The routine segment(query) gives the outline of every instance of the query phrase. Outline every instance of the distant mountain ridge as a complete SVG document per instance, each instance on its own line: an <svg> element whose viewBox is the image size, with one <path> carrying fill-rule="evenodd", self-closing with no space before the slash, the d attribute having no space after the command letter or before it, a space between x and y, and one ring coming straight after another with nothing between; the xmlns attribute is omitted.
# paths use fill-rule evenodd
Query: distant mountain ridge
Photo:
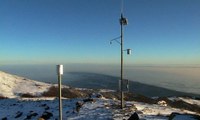
<svg viewBox="0 0 200 120"><path fill-rule="evenodd" d="M119 80L121 78L114 76L96 73L86 72L70 72L65 74L69 75L69 76L75 77L73 78L67 78L65 75L63 79L67 79L66 82L68 82L67 85L71 85L71 86L80 88L99 89L107 89L118 90ZM157 96L160 97L179 96L191 96L200 97L200 94L188 93L180 91L173 90L166 88L161 87L143 83L135 81L129 80L129 92L132 92L144 95L148 97L153 97ZM63 83L64 85L64 82Z"/></svg>

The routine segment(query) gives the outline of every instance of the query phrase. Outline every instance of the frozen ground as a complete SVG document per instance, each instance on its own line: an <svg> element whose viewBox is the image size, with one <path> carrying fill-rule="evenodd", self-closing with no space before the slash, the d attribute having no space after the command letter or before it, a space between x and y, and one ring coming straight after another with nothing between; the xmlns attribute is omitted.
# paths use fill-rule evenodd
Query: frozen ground
<svg viewBox="0 0 200 120"><path fill-rule="evenodd" d="M107 99L102 96L98 97L95 93L91 98L75 98L71 99L63 98L63 120L113 120L111 119L117 120L128 119L135 112L137 112L141 120L168 120L171 113L179 113L185 115L176 115L172 120L194 120L189 114L199 115L200 111L198 112L194 112L182 109L174 108L170 107L163 99L156 104L149 104L141 102L131 101L126 101L126 106L123 110L119 108L120 104L119 100L113 99ZM27 98L23 98L19 95L28 93L34 95L39 95L47 90L54 85L34 81L21 77L13 75L0 71L0 97L6 97L6 99L0 99L0 120L38 120L39 118L43 118L47 119L54 120L58 119L58 105L58 100L54 97L45 97ZM173 101L181 100L185 102L190 104L194 104L198 106L200 105L200 100L195 100L191 98L177 97L171 97L170 100ZM101 91L106 92L106 89Z"/></svg>
<svg viewBox="0 0 200 120"><path fill-rule="evenodd" d="M21 77L14 75L13 75L0 71L0 96L2 96L12 98L18 97L21 94L27 93L35 95L38 95L49 89L51 85L46 83L35 81Z"/></svg>
<svg viewBox="0 0 200 120"><path fill-rule="evenodd" d="M126 102L127 107L122 110L119 107L119 101L109 99L101 98L95 98L88 102L83 102L85 98L78 98L74 99L63 99L63 119L66 120L112 120L110 119L118 120L127 119L136 111L139 115L140 119L151 120L168 120L168 116L173 112L181 113L185 113L198 114L193 112L179 109L172 108L170 107L153 104L149 104L131 101ZM58 100L53 98L31 98L27 99L4 99L0 100L0 119L6 118L9 120L22 120L26 119L37 120L41 117L43 117L48 114L49 118L49 119L53 120L58 119ZM190 120L187 116L181 115L177 117L177 120ZM84 103L82 107L79 110L76 105L78 101ZM47 115L46 118L48 118Z"/></svg>

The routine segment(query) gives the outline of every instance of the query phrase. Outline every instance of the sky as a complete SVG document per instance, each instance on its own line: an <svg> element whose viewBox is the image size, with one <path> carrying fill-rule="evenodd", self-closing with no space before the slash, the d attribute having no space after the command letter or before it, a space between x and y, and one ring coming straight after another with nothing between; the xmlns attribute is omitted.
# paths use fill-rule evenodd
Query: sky
<svg viewBox="0 0 200 120"><path fill-rule="evenodd" d="M121 7L121 0L0 0L0 65L19 64L64 64L68 63L117 64L120 62L120 45L116 42L110 45L110 40L119 36L120 36L120 26L119 22ZM132 55L124 55L125 64L142 65L200 65L200 0L124 0L124 5L123 9L124 15L128 20L128 25L124 27L124 48L132 48Z"/></svg>

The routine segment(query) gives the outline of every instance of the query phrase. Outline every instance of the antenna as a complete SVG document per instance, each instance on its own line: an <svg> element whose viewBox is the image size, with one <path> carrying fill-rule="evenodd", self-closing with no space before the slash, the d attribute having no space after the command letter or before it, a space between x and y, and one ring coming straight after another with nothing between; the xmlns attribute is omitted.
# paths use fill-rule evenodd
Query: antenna
<svg viewBox="0 0 200 120"><path fill-rule="evenodd" d="M124 62L123 57L123 50L124 40L123 35L124 37L123 33L124 35L123 30L123 26L127 25L128 23L127 17L126 19L123 15L123 0L121 0L121 16L120 20L121 32L120 39L121 37L121 43L120 41L121 45L120 43L121 47L121 61L120 59L121 65L121 74L120 78L121 86L120 84L121 90L120 89L121 95L121 108L122 110L125 106L124 101L124 93L125 91L123 89L123 84L124 86L123 82L124 84L123 73L124 75L123 64L124 63L123 60ZM131 54L131 50L129 49L125 50L127 51L127 54Z"/></svg>
<svg viewBox="0 0 200 120"><path fill-rule="evenodd" d="M123 14L123 8L124 10L123 6L124 6L123 0L121 0L121 14Z"/></svg>
<svg viewBox="0 0 200 120"><path fill-rule="evenodd" d="M121 96L121 108L122 110L125 106L124 101L124 92L125 92L123 88L124 82L125 81L127 81L123 79L123 73L124 75L123 66L123 62L124 64L123 59L123 52L126 51L129 56L131 53L131 49L127 49L125 50L123 49L124 47L123 48L124 44L124 40L123 35L124 37L123 28L124 26L128 24L128 22L127 17L126 19L123 15L123 8L124 10L123 5L123 0L121 0L121 16L119 20L120 24L120 28L121 34L120 36L111 40L110 39L110 43L111 45L114 40L115 42L119 43L121 51L121 57L120 61L121 67L119 68L121 68L119 86L119 90L120 88L119 92L121 93L120 98ZM120 41L117 40L120 39Z"/></svg>

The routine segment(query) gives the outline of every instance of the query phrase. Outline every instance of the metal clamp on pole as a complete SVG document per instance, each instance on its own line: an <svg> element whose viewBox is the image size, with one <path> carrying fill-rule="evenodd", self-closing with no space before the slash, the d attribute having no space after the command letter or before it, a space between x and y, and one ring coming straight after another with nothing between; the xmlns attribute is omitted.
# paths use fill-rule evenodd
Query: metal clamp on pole
<svg viewBox="0 0 200 120"><path fill-rule="evenodd" d="M63 74L63 65L57 65L57 71L58 79L58 83L59 87L58 85L59 93L59 120L62 120L62 93L61 89L62 91L61 84L61 77Z"/></svg>

